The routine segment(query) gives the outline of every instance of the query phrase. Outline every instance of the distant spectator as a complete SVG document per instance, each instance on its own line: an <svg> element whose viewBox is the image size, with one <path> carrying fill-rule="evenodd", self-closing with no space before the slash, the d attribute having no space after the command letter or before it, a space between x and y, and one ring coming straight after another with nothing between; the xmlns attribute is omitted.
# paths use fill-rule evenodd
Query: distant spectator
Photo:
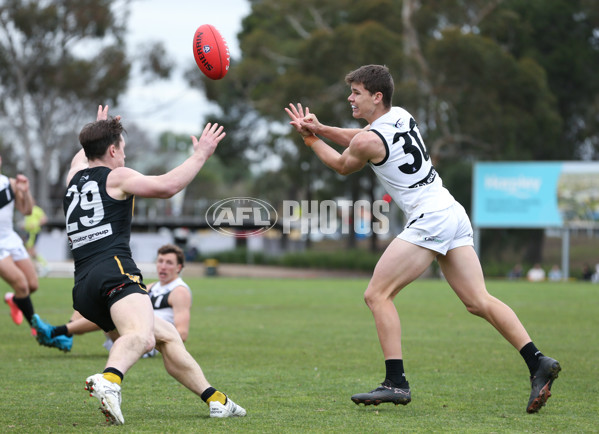
<svg viewBox="0 0 599 434"><path fill-rule="evenodd" d="M533 282L545 281L546 274L544 270L539 263L537 263L528 271L527 276L527 280Z"/></svg>
<svg viewBox="0 0 599 434"><path fill-rule="evenodd" d="M516 264L513 268L508 274L508 278L511 280L515 280L519 279L523 277L523 272L522 265L520 264Z"/></svg>
<svg viewBox="0 0 599 434"><path fill-rule="evenodd" d="M593 271L589 265L587 264L586 263L583 267L582 272L582 279L585 281L591 281L593 275Z"/></svg>
<svg viewBox="0 0 599 434"><path fill-rule="evenodd" d="M548 274L548 279L551 281L558 281L562 280L563 276L562 272L560 268L557 264L554 264L550 270Z"/></svg>

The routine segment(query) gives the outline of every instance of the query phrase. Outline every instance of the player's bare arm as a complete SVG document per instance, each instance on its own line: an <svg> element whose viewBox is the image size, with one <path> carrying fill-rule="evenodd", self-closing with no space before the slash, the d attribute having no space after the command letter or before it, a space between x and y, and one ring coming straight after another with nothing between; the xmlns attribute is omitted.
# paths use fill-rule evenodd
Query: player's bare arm
<svg viewBox="0 0 599 434"><path fill-rule="evenodd" d="M182 286L178 286L171 291L168 297L168 304L173 308L174 324L183 341L186 341L189 333L190 316L192 301L192 297L188 289Z"/></svg>
<svg viewBox="0 0 599 434"><path fill-rule="evenodd" d="M349 138L348 145L342 154L340 153L318 137L309 129L315 118L309 111L309 108L303 108L300 103L295 106L290 103L290 108L284 108L292 120L290 123L303 138L306 145L312 148L322 162L330 168L340 174L345 175L358 171L365 166L367 162L371 161L376 163L382 160L385 155L385 149L381 140L376 134L365 129L351 130L353 129L336 129L339 131L345 131L345 137ZM343 139L338 137L338 141Z"/></svg>
<svg viewBox="0 0 599 434"><path fill-rule="evenodd" d="M318 139L309 145L323 163L341 175L347 175L355 172L363 168L369 161L376 162L381 161L385 155L385 149L379 137L374 132L364 131L354 136L349 145L341 154L335 150L323 141Z"/></svg>
<svg viewBox="0 0 599 434"><path fill-rule="evenodd" d="M107 193L116 199L123 199L131 195L152 198L169 198L180 191L190 183L200 170L208 159L214 152L218 144L225 136L222 125L207 123L199 139L191 135L194 153L180 165L165 174L158 176L147 176L127 167L118 167L112 170L107 179Z"/></svg>
<svg viewBox="0 0 599 434"><path fill-rule="evenodd" d="M25 215L29 215L32 213L34 202L30 192L29 181L27 177L19 173L15 178L10 178L11 188L13 189L15 196L15 207L21 214Z"/></svg>
<svg viewBox="0 0 599 434"><path fill-rule="evenodd" d="M73 157L66 179L66 185L68 186L72 178L76 173L89 167L89 164L87 158L83 149L82 149L76 153L77 154Z"/></svg>
<svg viewBox="0 0 599 434"><path fill-rule="evenodd" d="M319 122L315 114L310 112L308 107L304 108L299 102L297 105L289 104L289 108L284 108L291 119L291 123L301 135L305 137L309 133L322 136L330 140L343 147L347 147L355 135L365 129L355 129L334 127L325 125Z"/></svg>

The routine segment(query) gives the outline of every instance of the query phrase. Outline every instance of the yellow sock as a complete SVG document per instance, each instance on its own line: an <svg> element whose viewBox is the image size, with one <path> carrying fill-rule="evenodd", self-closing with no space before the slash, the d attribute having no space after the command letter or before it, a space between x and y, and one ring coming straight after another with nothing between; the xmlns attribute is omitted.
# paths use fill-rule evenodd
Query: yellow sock
<svg viewBox="0 0 599 434"><path fill-rule="evenodd" d="M214 391L216 392L205 401L209 404L211 402L217 401L224 405L226 404L227 396L221 392L217 391Z"/></svg>
<svg viewBox="0 0 599 434"><path fill-rule="evenodd" d="M119 385L121 384L121 378L117 375L113 373L109 372L105 372L107 373L103 373L103 378L104 378L109 381L115 383Z"/></svg>

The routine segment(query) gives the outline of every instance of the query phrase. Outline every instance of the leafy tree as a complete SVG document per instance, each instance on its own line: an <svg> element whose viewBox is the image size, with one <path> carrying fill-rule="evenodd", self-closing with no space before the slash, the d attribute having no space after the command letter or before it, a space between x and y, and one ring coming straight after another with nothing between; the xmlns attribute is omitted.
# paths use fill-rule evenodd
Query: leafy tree
<svg viewBox="0 0 599 434"><path fill-rule="evenodd" d="M295 182L290 192L309 198L326 188L331 196L348 195L354 199L371 194L373 178L367 171L361 171L340 182L340 178L323 166L295 136L291 136L295 147L281 146L281 140L290 130L281 133L279 125L287 121L282 109L290 102L299 102L310 107L324 123L345 126L365 126L352 119L346 98L350 91L342 80L346 73L363 64L376 63L388 65L396 80L395 104L404 106L413 113L420 125L430 152L439 164L478 158L495 159L504 158L517 159L539 157L536 149L557 147L561 119L555 109L554 98L548 90L543 69L532 59L517 59L492 40L472 30L494 10L496 2L458 1L429 2L380 0L361 2L338 0L323 2L313 0L280 2L273 0L252 1L252 13L244 19L239 39L244 58L232 65L229 75L221 82L204 82L208 97L219 103L225 114L237 113L237 117L222 120L242 123L248 116L265 119L276 127L261 126L268 131L267 140L246 144L259 148L266 145L276 152L283 152L280 171ZM530 143L530 148L523 150L519 143Z"/></svg>
<svg viewBox="0 0 599 434"><path fill-rule="evenodd" d="M226 125L242 125L241 141L246 150L250 148L259 159L264 153L264 147L279 157L281 179L289 179L285 199L316 199L321 191L327 190L332 196L349 195L355 199L362 193L360 180L365 179L369 184L373 179L363 172L352 175L344 181L321 164L308 148L288 139L289 129L280 127L288 122L282 108L290 102L301 102L310 107L324 123L358 126L349 114L349 106L346 100L349 91L343 81L343 76L358 64L371 62L400 64L401 51L396 49L400 39L392 32L393 20L388 11L395 11L391 1L367 2L358 7L352 7L352 2L338 0L327 2L282 2L271 1L253 2L253 11L244 21L240 41L244 58L233 64L227 77L220 82L202 81L208 97L218 102L224 113L220 121ZM339 47L355 46L351 56ZM225 152L226 146L219 146L219 152ZM389 39L381 39L381 34Z"/></svg>
<svg viewBox="0 0 599 434"><path fill-rule="evenodd" d="M556 149L552 149L545 159L570 159L582 157L599 159L597 115L594 105L599 94L599 83L596 72L599 67L599 3L587 0L553 0L549 2L541 0L509 0L504 2L481 25L481 32L492 38L503 48L519 59L533 59L545 72L548 86L555 98L558 111L564 122L558 136L561 145ZM585 154L584 150L590 142L593 148Z"/></svg>
<svg viewBox="0 0 599 434"><path fill-rule="evenodd" d="M0 121L6 147L10 149L10 161L30 178L34 196L38 202L50 215L62 215L63 176L72 157L77 150L77 133L85 122L94 120L94 108L101 104L115 105L127 85L132 62L126 56L124 39L129 0L4 0L0 5ZM141 68L151 76L166 77L170 67L168 61L142 54L147 61ZM148 51L159 53L162 45L154 43L149 46Z"/></svg>
<svg viewBox="0 0 599 434"><path fill-rule="evenodd" d="M80 126L79 113L85 112L88 116L91 101L115 101L125 88L129 67L121 43L123 29L121 19L113 13L110 7L112 2L103 0L74 1L68 0L50 2L38 1L6 0L0 10L0 73L1 77L0 96L0 110L7 133L5 137L10 142L14 158L19 160L20 167L30 178L36 200L47 207L51 186L56 184L59 172L73 152L66 153L62 144L76 141L72 134L76 125ZM112 43L101 44L86 52L83 44L93 47L94 41L103 39L112 36Z"/></svg>

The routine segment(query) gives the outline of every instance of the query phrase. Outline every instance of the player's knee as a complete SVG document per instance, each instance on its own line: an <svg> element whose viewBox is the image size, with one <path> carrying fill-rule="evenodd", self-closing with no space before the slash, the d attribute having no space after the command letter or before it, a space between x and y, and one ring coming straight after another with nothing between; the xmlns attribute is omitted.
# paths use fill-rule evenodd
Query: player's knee
<svg viewBox="0 0 599 434"><path fill-rule="evenodd" d="M466 305L466 308L468 312L474 315L479 316L480 316L479 309L476 305Z"/></svg>
<svg viewBox="0 0 599 434"><path fill-rule="evenodd" d="M155 346L156 344L156 340L153 334L151 333L143 337L144 347L144 353L151 351Z"/></svg>
<svg viewBox="0 0 599 434"><path fill-rule="evenodd" d="M177 330L174 325L167 321L163 321L157 325L155 322L155 333L156 343L157 347L161 347L164 344L180 341L182 340Z"/></svg>
<svg viewBox="0 0 599 434"><path fill-rule="evenodd" d="M384 301L386 297L383 296L381 292L370 287L365 291L364 296L364 300L368 307L371 309L375 308L378 304Z"/></svg>
<svg viewBox="0 0 599 434"><path fill-rule="evenodd" d="M29 287L25 279L19 279L11 283L11 285L14 291L17 298L23 298L29 295L30 293Z"/></svg>
<svg viewBox="0 0 599 434"><path fill-rule="evenodd" d="M487 304L485 300L475 300L475 301L468 303L465 305L468 312L474 315L481 317L486 317L487 308Z"/></svg>
<svg viewBox="0 0 599 434"><path fill-rule="evenodd" d="M365 304L369 307L371 307L371 305L373 302L373 298L370 292L368 290L364 293L363 297Z"/></svg>
<svg viewBox="0 0 599 434"><path fill-rule="evenodd" d="M142 345L145 353L153 349L155 345L155 338L153 333L149 332L144 332L140 331L135 333L135 337L141 347Z"/></svg>

